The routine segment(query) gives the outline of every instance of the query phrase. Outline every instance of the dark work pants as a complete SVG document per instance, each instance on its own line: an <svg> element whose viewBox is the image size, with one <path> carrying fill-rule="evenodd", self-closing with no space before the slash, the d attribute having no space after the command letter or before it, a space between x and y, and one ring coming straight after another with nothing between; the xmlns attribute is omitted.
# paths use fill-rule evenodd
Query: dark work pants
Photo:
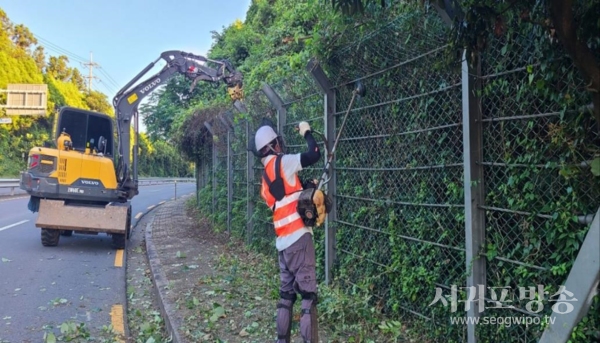
<svg viewBox="0 0 600 343"><path fill-rule="evenodd" d="M294 295L298 293L303 296L302 305L302 312L315 311L317 289L316 272L316 261L314 245L311 233L306 233L297 241L285 250L279 252L280 282L280 292ZM279 308L277 316L277 330L280 337L290 331L292 311L288 311L283 308ZM318 325L312 322L316 317L307 313L301 316L300 325L300 331L302 336L305 341L311 341L312 329ZM291 307L293 301L282 299L279 303ZM286 340L280 338L277 342L286 342ZM312 294L316 298L309 298Z"/></svg>

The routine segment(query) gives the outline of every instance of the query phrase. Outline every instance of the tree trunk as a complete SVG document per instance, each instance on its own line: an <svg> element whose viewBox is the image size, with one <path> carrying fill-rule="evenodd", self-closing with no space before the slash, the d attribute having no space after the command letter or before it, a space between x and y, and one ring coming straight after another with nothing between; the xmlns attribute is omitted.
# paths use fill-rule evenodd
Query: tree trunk
<svg viewBox="0 0 600 343"><path fill-rule="evenodd" d="M579 70L583 77L588 89L591 93L593 106L593 112L600 131L600 66L596 63L594 55L585 42L582 41L577 38L577 29L573 13L573 4L574 0L550 0L550 15L558 36L559 40L573 60L575 65Z"/></svg>

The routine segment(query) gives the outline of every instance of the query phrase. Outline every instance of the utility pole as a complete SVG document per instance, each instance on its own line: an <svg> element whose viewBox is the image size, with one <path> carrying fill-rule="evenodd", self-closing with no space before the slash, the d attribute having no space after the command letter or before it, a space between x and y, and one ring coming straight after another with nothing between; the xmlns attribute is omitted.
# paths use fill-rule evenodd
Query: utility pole
<svg viewBox="0 0 600 343"><path fill-rule="evenodd" d="M93 68L95 67L99 67L99 65L97 63L93 62L93 56L91 51L90 53L90 61L89 63L85 63L82 65L89 67L89 74L86 78L88 79L88 92L91 92L92 88L92 79L98 79L97 77L93 76Z"/></svg>

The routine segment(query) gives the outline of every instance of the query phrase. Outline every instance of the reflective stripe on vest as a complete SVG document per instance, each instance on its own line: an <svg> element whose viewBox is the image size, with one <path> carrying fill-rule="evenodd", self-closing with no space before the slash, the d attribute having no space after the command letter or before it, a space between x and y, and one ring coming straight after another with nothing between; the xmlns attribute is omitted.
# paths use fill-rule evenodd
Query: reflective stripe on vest
<svg viewBox="0 0 600 343"><path fill-rule="evenodd" d="M302 219L297 212L297 206L298 200L302 186L297 175L295 176L295 185L290 185L287 181L287 179L283 173L283 166L280 170L285 189L285 197L280 201L276 201L274 197L270 194L268 186L264 179L262 180L261 195L271 209L275 208L273 214L273 220L276 234L278 237L288 235L299 229L303 228L304 224ZM265 169L269 180L275 180L275 163L276 159L274 155L266 164Z"/></svg>

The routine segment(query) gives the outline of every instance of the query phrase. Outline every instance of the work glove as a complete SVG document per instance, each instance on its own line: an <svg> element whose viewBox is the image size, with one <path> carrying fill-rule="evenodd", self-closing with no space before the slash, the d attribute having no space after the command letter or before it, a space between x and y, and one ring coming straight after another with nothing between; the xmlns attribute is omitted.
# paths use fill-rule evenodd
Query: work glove
<svg viewBox="0 0 600 343"><path fill-rule="evenodd" d="M310 126L307 122L303 121L301 122L300 122L298 126L299 132L299 134L303 137L304 137L306 132L311 130Z"/></svg>

